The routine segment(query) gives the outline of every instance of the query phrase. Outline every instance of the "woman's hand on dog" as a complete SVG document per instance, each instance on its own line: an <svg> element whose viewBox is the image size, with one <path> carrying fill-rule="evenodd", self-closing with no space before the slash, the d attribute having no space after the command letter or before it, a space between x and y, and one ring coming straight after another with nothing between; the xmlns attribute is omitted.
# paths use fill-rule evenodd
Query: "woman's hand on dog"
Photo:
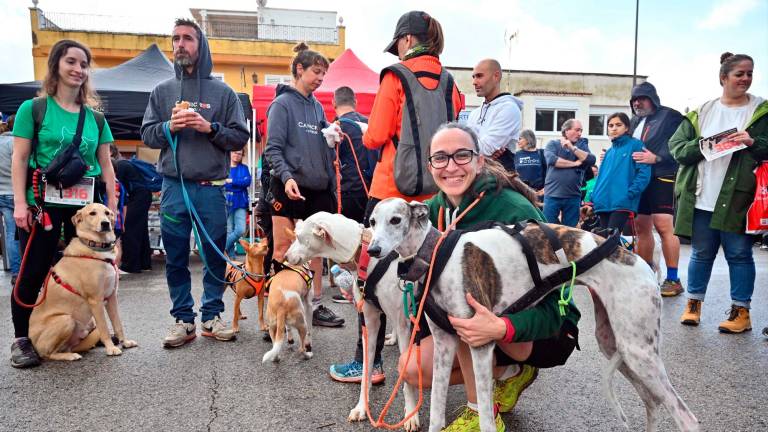
<svg viewBox="0 0 768 432"><path fill-rule="evenodd" d="M467 303L475 310L475 314L472 318L465 319L454 317L449 315L449 320L462 341L473 347L478 347L486 344L490 342L503 339L506 333L506 324L503 319L497 316L491 311L476 301L471 294L467 293L466 296Z"/></svg>
<svg viewBox="0 0 768 432"><path fill-rule="evenodd" d="M27 204L25 203L18 202L14 207L14 211L13 216L17 227L25 231L29 231L34 219L34 217Z"/></svg>

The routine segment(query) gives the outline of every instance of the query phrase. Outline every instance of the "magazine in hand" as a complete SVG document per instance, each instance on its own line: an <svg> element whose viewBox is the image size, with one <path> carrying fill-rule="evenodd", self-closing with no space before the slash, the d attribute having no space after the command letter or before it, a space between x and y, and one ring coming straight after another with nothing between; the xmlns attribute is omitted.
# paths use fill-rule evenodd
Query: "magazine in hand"
<svg viewBox="0 0 768 432"><path fill-rule="evenodd" d="M731 128L731 129L724 131L710 137L700 139L699 142L700 150L707 161L711 161L735 152L740 150L746 148L746 145L737 141L729 140L724 139L728 136L737 132L737 128Z"/></svg>

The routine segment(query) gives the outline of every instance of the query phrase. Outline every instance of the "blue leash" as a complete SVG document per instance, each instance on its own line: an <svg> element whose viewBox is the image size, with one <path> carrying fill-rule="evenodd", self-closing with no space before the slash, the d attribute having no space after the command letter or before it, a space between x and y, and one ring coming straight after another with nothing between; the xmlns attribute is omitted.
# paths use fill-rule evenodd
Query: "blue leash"
<svg viewBox="0 0 768 432"><path fill-rule="evenodd" d="M173 162L180 181L183 198L191 220L193 222L192 227L195 241L205 268L210 270L200 238L200 231L204 235L205 239L216 253L228 264L242 273L242 277L236 281L229 281L220 279L211 272L210 274L219 282L226 284L236 283L244 279L248 276L255 278L263 278L267 275L250 273L242 266L230 260L216 245L205 228L192 202L186 189L183 177L178 165L177 142L177 137L171 136L169 122L163 123L163 130L165 137L169 143L173 154Z"/></svg>

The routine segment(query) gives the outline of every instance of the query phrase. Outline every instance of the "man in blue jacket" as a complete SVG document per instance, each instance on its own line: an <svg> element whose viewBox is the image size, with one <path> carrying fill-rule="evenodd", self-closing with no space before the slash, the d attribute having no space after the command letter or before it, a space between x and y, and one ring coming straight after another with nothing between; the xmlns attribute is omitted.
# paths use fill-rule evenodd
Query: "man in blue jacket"
<svg viewBox="0 0 768 432"><path fill-rule="evenodd" d="M577 119L569 119L564 122L561 128L562 137L558 140L551 140L546 146L544 151L548 169L544 189L544 205L543 212L548 222L561 224L575 227L578 222L581 199L581 188L585 171L595 164L596 159L589 149L587 139L581 137L583 131L582 124Z"/></svg>
<svg viewBox="0 0 768 432"><path fill-rule="evenodd" d="M188 268L192 223L181 189L182 176L190 199L215 245L220 250L224 250L226 234L226 203L223 188L229 173L229 152L242 149L247 142L249 135L241 105L234 91L224 83L210 76L213 66L207 40L196 23L187 19L177 19L172 35L175 77L162 82L152 90L141 128L142 140L147 146L161 150L158 170L163 176L161 207L161 234L166 253L166 277L173 305L170 311L176 322L162 342L168 348L184 345L196 337L194 302L191 292L191 280ZM202 252L207 262L203 275L203 295L201 301L202 335L225 341L234 339L234 332L219 318L225 307L223 302L225 263L209 242L202 238ZM177 143L176 155L172 150L164 132L166 126Z"/></svg>
<svg viewBox="0 0 768 432"><path fill-rule="evenodd" d="M633 89L630 103L634 116L630 123L630 132L634 138L642 140L646 150L633 153L633 158L636 162L650 165L652 169L650 182L641 197L635 224L638 238L637 252L650 266L653 261L654 239L651 228L655 227L661 239L662 250L667 268L667 276L661 287L661 296L676 296L684 291L677 272L680 250L679 238L674 235L673 218L675 212L674 203L674 188L678 164L670 154L668 141L677 129L684 117L677 111L661 105L655 88L651 83L645 82L638 85Z"/></svg>

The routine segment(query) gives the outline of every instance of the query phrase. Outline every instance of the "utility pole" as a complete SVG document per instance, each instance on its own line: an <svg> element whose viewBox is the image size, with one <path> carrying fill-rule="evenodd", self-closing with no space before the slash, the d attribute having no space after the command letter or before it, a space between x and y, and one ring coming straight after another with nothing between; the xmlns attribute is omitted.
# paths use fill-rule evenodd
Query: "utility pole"
<svg viewBox="0 0 768 432"><path fill-rule="evenodd" d="M637 77L637 56L638 34L638 29L639 7L639 0L636 0L635 32L634 45L634 56L633 79L633 85L632 83L633 89L636 85Z"/></svg>

